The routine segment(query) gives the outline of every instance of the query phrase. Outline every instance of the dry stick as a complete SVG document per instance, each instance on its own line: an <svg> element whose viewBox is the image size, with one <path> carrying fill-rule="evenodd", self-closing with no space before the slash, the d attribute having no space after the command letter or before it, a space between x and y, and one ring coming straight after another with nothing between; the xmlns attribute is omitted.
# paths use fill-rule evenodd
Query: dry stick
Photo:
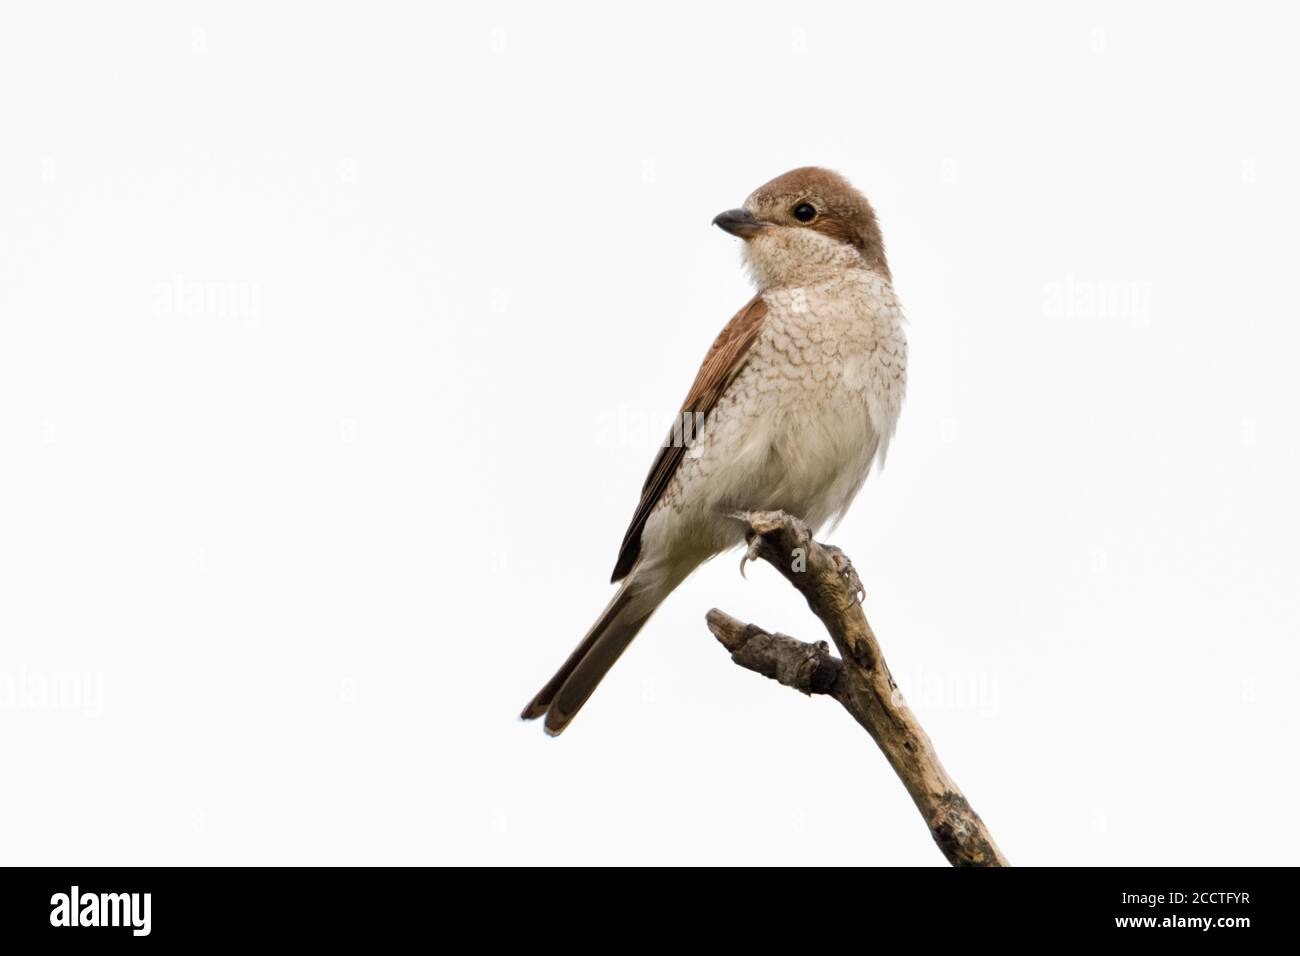
<svg viewBox="0 0 1300 956"><path fill-rule="evenodd" d="M805 596L812 611L821 619L840 653L840 660L831 656L825 642L810 644L743 623L714 608L707 616L708 626L738 664L808 694L824 694L835 698L871 735L910 794L942 852L953 866L1009 866L984 824L942 766L930 740L898 691L853 588L842 571L848 562L837 551L815 542L803 522L782 512L752 512L743 516L756 536L754 551L771 564Z"/></svg>

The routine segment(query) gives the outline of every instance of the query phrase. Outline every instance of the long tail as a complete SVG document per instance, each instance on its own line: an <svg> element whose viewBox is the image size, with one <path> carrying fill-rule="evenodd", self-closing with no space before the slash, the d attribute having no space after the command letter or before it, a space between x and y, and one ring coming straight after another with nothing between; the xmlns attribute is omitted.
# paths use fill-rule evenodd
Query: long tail
<svg viewBox="0 0 1300 956"><path fill-rule="evenodd" d="M633 568L619 590L576 649L521 713L521 719L531 720L545 715L545 731L554 737L563 731L659 605L682 578L666 581L662 573L650 575Z"/></svg>

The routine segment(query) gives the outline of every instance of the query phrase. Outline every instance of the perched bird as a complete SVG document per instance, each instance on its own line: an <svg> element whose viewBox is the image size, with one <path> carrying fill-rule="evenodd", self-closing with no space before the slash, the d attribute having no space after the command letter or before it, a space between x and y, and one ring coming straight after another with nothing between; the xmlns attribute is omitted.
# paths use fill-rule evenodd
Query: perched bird
<svg viewBox="0 0 1300 956"><path fill-rule="evenodd" d="M736 515L745 511L782 510L803 519L812 530L843 516L878 457L882 462L899 413L906 383L906 341L877 220L869 201L836 172L808 166L787 172L752 193L741 208L718 214L713 224L744 241L743 254L758 292L721 331L706 356L668 438L650 470L611 576L621 587L577 648L522 712L524 720L545 716L545 730L553 736L562 732L662 601L703 561L743 543L747 527Z"/></svg>

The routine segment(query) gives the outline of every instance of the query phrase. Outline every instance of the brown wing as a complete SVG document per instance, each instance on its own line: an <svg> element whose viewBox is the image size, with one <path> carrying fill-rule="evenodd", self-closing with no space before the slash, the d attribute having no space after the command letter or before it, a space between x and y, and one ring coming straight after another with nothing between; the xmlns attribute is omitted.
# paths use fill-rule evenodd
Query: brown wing
<svg viewBox="0 0 1300 956"><path fill-rule="evenodd" d="M628 574L639 555L642 534L646 521L665 490L686 450L682 435L682 422L690 412L692 422L704 422L726 388L743 367L747 353L761 331L767 307L761 296L755 296L724 328L712 345L682 406L675 425L653 465L644 484L640 501L625 535L611 580L617 582Z"/></svg>

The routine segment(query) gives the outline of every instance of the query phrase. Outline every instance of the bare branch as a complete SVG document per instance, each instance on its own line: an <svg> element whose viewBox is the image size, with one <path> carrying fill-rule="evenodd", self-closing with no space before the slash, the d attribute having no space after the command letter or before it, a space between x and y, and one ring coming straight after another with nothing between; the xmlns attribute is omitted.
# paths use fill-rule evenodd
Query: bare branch
<svg viewBox="0 0 1300 956"><path fill-rule="evenodd" d="M732 654L733 660L741 666L757 672L806 694L834 694L843 672L842 662L830 655L828 643L809 644L781 634L771 634L754 625L747 625L714 608L705 618L712 633Z"/></svg>
<svg viewBox="0 0 1300 956"><path fill-rule="evenodd" d="M836 550L815 542L803 522L782 512L755 512L743 515L756 537L752 551L772 565L801 592L828 631L841 656L833 659L825 642L810 644L743 623L715 609L706 618L710 629L739 665L807 694L824 694L835 698L871 735L913 799L945 857L955 866L1009 866L984 824L942 766L930 740L899 692L856 595L857 580L848 561Z"/></svg>

